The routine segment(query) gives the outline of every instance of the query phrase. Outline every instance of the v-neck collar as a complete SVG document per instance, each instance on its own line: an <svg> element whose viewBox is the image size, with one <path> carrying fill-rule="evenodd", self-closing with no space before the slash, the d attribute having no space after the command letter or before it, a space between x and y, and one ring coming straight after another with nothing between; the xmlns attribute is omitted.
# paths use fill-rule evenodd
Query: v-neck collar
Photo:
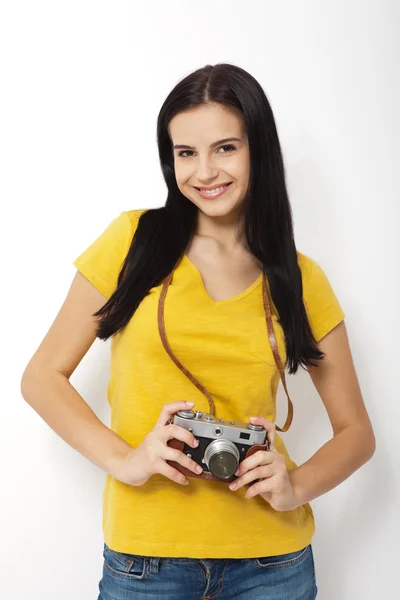
<svg viewBox="0 0 400 600"><path fill-rule="evenodd" d="M199 283L202 290L203 294L208 300L211 305L216 306L228 304L237 301L251 293L255 288L259 286L262 281L263 273L261 273L253 283L241 292L229 298L222 300L215 300L210 297L206 289L200 272L196 265L190 260L185 252L181 258L187 263L194 273Z"/></svg>

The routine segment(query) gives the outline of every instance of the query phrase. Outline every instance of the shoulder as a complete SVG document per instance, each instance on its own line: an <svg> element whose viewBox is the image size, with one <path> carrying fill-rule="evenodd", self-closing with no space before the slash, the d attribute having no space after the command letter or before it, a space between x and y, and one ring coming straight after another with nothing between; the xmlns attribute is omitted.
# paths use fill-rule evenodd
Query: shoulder
<svg viewBox="0 0 400 600"><path fill-rule="evenodd" d="M327 283L329 279L325 270L317 260L299 251L297 251L298 264L302 274L303 284L304 285L306 292L312 284L313 289L314 288Z"/></svg>
<svg viewBox="0 0 400 600"><path fill-rule="evenodd" d="M297 250L297 261L300 268L303 279L303 281L307 284L313 281L319 281L317 279L327 277L324 269L322 266L315 258Z"/></svg>
<svg viewBox="0 0 400 600"><path fill-rule="evenodd" d="M132 209L130 210L124 210L114 217L109 224L105 232L105 237L114 242L125 246L130 243L136 231L139 221L141 215L149 209Z"/></svg>
<svg viewBox="0 0 400 600"><path fill-rule="evenodd" d="M313 273L314 267L317 264L313 258L298 250L297 251L297 259L299 267L301 272L303 283L303 287L308 285L311 279Z"/></svg>
<svg viewBox="0 0 400 600"><path fill-rule="evenodd" d="M304 304L312 331L317 342L329 331L346 317L330 280L326 272L320 264L313 258L297 250L298 262L302 275Z"/></svg>
<svg viewBox="0 0 400 600"><path fill-rule="evenodd" d="M143 214L149 210L150 209L130 209L132 210L123 211L120 215L121 218L129 219L133 226L136 227L141 216Z"/></svg>

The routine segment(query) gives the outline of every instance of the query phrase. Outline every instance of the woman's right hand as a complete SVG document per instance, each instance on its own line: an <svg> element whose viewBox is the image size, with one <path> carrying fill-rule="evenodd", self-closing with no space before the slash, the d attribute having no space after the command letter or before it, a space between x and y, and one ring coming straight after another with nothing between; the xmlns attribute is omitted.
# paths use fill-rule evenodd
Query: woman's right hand
<svg viewBox="0 0 400 600"><path fill-rule="evenodd" d="M177 401L164 405L154 427L144 438L140 445L136 448L132 448L124 457L120 466L117 479L122 482L134 486L140 486L147 482L152 475L158 473L163 475L175 482L181 484L188 483L186 477L176 469L165 461L174 461L198 474L202 472L201 467L193 460L181 451L168 446L167 442L174 438L184 442L195 449L198 444L196 439L191 432L175 424L169 424L170 417L180 410L190 410L194 405L181 401Z"/></svg>

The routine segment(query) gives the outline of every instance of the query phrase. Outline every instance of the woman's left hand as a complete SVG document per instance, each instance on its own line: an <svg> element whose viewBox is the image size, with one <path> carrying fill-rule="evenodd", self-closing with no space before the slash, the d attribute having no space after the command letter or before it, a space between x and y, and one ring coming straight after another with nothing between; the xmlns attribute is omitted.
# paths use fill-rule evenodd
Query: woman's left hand
<svg viewBox="0 0 400 600"><path fill-rule="evenodd" d="M263 417L250 418L252 423L263 426L267 431L268 438L270 442L270 451L265 451L261 450L255 453L241 462L235 474L239 477L229 485L229 489L239 489L243 486L255 480L260 480L249 487L245 495L246 498L251 498L259 494L265 500L269 503L274 510L279 511L289 511L294 509L301 505L296 496L295 491L289 477L289 473L287 469L284 455L278 452L275 445L276 433L276 427L272 422Z"/></svg>

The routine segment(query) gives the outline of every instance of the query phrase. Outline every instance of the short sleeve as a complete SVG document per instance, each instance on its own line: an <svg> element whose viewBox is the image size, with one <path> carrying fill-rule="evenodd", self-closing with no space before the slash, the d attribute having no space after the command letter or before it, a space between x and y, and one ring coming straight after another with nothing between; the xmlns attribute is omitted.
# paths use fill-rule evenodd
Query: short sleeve
<svg viewBox="0 0 400 600"><path fill-rule="evenodd" d="M117 285L118 276L125 258L129 250L133 236L137 227L138 221L142 210L121 211L120 215L113 219L102 233L73 261L73 265L108 299L116 289Z"/></svg>
<svg viewBox="0 0 400 600"><path fill-rule="evenodd" d="M314 338L318 342L346 317L342 308L330 282L325 272L319 264L311 258L304 255L303 256L307 263L305 270L303 292L303 299L307 315Z"/></svg>

